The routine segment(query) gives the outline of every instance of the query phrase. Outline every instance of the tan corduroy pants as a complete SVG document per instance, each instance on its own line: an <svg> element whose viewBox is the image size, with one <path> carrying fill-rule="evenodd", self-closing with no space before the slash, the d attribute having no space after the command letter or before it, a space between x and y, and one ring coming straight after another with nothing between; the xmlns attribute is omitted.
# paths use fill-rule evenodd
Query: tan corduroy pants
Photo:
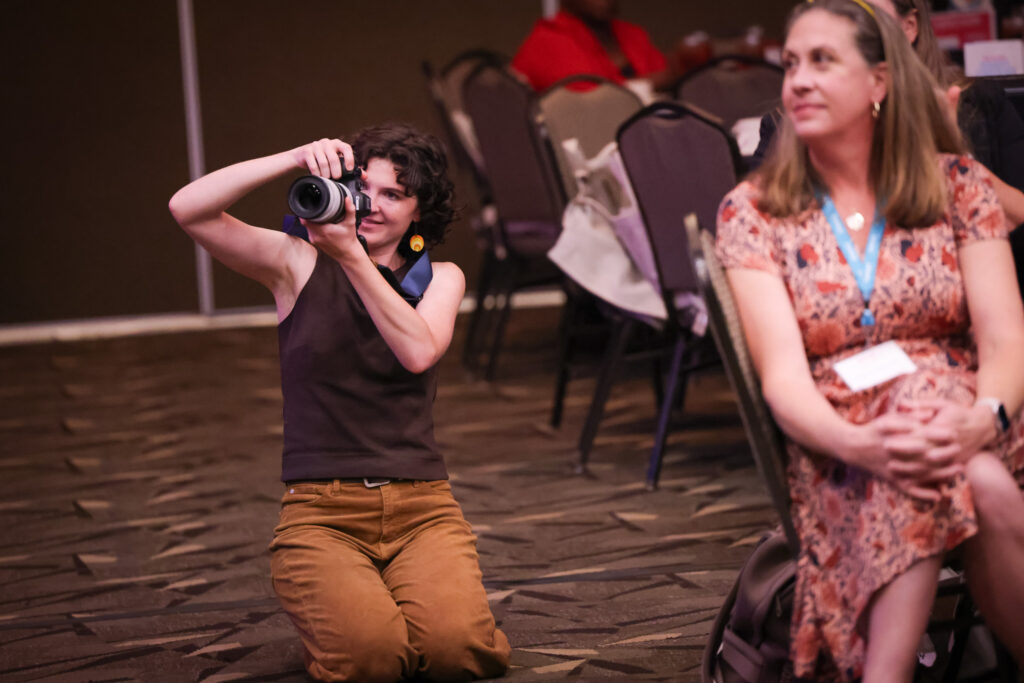
<svg viewBox="0 0 1024 683"><path fill-rule="evenodd" d="M483 587L474 536L446 481L396 481L370 489L361 482L334 482L290 484L283 497L279 523L270 547L273 584L283 607L295 625L304 644L307 670L316 679L326 681L396 681L414 676L436 681L461 681L500 676L508 667L510 648L505 635L496 628Z"/></svg>

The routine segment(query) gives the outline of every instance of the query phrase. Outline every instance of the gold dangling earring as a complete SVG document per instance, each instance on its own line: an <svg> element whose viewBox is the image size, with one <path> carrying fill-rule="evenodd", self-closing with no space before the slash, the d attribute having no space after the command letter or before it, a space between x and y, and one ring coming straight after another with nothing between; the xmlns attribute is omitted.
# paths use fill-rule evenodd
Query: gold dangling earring
<svg viewBox="0 0 1024 683"><path fill-rule="evenodd" d="M409 240L409 246L412 251L416 253L422 251L425 245L423 237L417 233L412 235Z"/></svg>
<svg viewBox="0 0 1024 683"><path fill-rule="evenodd" d="M881 103L876 101L877 102L873 102L873 106L872 117L877 120L880 115Z"/></svg>

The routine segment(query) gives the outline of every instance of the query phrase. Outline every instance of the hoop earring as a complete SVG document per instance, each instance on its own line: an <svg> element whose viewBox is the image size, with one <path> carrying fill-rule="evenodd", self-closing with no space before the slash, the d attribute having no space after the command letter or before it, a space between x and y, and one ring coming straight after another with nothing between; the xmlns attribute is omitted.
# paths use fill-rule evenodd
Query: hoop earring
<svg viewBox="0 0 1024 683"><path fill-rule="evenodd" d="M877 102L873 102L872 118L879 119L881 106L881 103L876 101Z"/></svg>

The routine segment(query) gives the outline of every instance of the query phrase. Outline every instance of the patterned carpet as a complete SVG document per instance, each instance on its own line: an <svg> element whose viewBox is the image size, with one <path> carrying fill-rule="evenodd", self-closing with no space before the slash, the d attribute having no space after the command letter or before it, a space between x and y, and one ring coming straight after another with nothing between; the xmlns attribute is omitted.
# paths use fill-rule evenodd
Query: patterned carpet
<svg viewBox="0 0 1024 683"><path fill-rule="evenodd" d="M259 328L1 348L0 362L0 676L3 681L304 681L299 642L271 592L267 548L278 510L281 424L275 330ZM752 465L727 383L719 370L709 370L692 379L685 407L670 437L660 490L647 493L642 479L654 428L655 404L646 369L625 377L614 389L586 476L572 473L575 444L594 383L586 378L571 382L563 427L547 427L553 389L556 310L539 309L515 314L496 383L475 380L458 366L459 337L443 366L437 409L438 436L448 458L455 493L478 534L482 567L493 610L514 647L510 680L697 680L701 652L714 615L750 547L776 519Z"/></svg>

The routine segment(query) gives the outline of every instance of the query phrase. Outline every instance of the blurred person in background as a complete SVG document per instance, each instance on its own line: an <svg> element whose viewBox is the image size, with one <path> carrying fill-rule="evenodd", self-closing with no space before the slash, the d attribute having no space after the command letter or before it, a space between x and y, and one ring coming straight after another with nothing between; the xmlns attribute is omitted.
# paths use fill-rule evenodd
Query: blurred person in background
<svg viewBox="0 0 1024 683"><path fill-rule="evenodd" d="M653 45L646 31L637 25L618 19L619 0L561 0L560 9L551 19L539 18L514 57L510 66L538 92L569 76L584 74L596 75L621 84L632 85L644 99L650 99L654 91L670 87L676 77L664 55Z"/></svg>

